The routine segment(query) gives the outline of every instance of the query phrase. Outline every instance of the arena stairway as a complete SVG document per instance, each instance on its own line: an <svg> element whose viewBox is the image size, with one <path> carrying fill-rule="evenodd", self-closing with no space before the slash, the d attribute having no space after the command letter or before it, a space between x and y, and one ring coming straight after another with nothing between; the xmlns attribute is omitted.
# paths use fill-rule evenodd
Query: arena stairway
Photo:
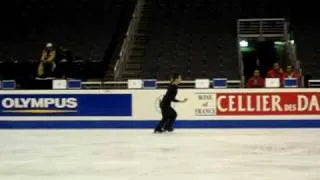
<svg viewBox="0 0 320 180"><path fill-rule="evenodd" d="M124 80L138 78L141 76L142 70L142 66L145 54L145 50L148 39L150 32L150 27L149 29L152 19L152 1L146 1L143 8L142 12L142 16L138 25L138 29L136 33L135 32L135 37L134 44L130 51L129 59L127 63L124 71L122 75L122 79Z"/></svg>

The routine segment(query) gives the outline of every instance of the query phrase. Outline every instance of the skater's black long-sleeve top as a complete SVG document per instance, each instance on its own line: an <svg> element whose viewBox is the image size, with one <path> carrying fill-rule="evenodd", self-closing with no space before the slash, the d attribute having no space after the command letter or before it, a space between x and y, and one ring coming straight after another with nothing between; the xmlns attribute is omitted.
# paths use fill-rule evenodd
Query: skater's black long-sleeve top
<svg viewBox="0 0 320 180"><path fill-rule="evenodd" d="M170 84L165 95L164 96L161 102L161 105L164 106L170 106L171 102L179 102L176 98L176 97L178 90L178 86L174 84Z"/></svg>

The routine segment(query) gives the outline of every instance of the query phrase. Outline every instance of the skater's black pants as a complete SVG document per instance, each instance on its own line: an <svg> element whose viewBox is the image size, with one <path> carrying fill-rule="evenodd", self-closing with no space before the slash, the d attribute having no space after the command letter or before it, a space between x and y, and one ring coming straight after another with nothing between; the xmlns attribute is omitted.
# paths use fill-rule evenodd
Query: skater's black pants
<svg viewBox="0 0 320 180"><path fill-rule="evenodd" d="M161 120L156 128L156 129L161 130L159 129L164 129L169 130L173 128L174 121L175 121L177 117L177 113L176 112L170 105L166 106L167 105L162 105L160 106L162 115L162 120Z"/></svg>

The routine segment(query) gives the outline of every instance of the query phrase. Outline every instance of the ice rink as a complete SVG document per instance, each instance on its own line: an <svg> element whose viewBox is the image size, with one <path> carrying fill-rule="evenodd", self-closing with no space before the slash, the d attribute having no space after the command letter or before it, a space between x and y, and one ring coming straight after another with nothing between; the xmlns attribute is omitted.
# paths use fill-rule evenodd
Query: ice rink
<svg viewBox="0 0 320 180"><path fill-rule="evenodd" d="M151 130L22 130L0 130L0 180L6 180L267 180L320 180L320 129L235 129L178 130L173 134L154 135Z"/></svg>

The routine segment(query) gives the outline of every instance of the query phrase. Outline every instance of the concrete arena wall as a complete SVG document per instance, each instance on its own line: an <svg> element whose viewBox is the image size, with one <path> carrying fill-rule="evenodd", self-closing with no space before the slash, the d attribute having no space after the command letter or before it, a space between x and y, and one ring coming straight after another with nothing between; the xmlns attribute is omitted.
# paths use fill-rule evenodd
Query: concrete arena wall
<svg viewBox="0 0 320 180"><path fill-rule="evenodd" d="M40 90L24 91L18 90L0 91L0 129L56 128L153 128L161 117L160 109L158 105L165 91L156 89L154 90ZM320 94L317 89L181 89L177 98L181 99L185 97L189 99L187 103L179 103L172 105L178 113L178 119L175 125L176 128L316 128L320 127Z"/></svg>

